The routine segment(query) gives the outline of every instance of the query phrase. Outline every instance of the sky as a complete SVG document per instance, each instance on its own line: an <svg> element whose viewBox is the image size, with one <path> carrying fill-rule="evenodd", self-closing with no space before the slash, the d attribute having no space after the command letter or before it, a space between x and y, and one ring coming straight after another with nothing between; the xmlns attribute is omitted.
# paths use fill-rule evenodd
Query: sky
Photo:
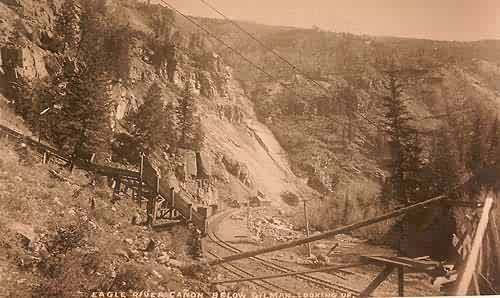
<svg viewBox="0 0 500 298"><path fill-rule="evenodd" d="M233 19L252 21L259 23L273 25L281 25L308 28L314 26L331 31L384 36L391 36L447 40L467 41L485 39L500 39L500 0L205 0ZM190 15L221 18L213 12L200 0L165 0L182 12Z"/></svg>

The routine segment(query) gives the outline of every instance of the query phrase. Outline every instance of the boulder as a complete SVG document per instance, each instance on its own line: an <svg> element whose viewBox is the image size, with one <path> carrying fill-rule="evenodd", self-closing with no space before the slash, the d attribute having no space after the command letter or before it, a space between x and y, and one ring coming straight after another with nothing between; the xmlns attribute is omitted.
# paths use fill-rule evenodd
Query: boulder
<svg viewBox="0 0 500 298"><path fill-rule="evenodd" d="M48 77L48 72L45 65L45 61L43 52L37 48L7 46L2 48L0 51L2 58L4 71L10 80L14 80L21 76L31 79L38 78L36 79Z"/></svg>
<svg viewBox="0 0 500 298"><path fill-rule="evenodd" d="M208 178L211 176L212 172L212 166L211 159L209 154L205 152L197 152L196 154L197 166L198 174L198 178Z"/></svg>
<svg viewBox="0 0 500 298"><path fill-rule="evenodd" d="M180 260L170 259L168 263L171 266L177 268L183 268L187 266L188 264L186 262L178 261Z"/></svg>
<svg viewBox="0 0 500 298"><path fill-rule="evenodd" d="M198 73L198 81L200 88L200 94L208 98L214 98L217 94L217 90L209 72L205 71L202 71Z"/></svg>
<svg viewBox="0 0 500 298"><path fill-rule="evenodd" d="M197 157L195 152L190 150L184 150L183 154L184 160L184 165L185 171L186 176L192 178L192 177L196 177L198 173L197 164Z"/></svg>
<svg viewBox="0 0 500 298"><path fill-rule="evenodd" d="M235 177L239 179L241 182L250 187L254 186L253 185L253 180L250 174L250 172L248 168L245 164L241 163L234 159L224 156L222 160L223 163L227 171Z"/></svg>
<svg viewBox="0 0 500 298"><path fill-rule="evenodd" d="M9 225L8 228L16 233L17 235L21 237L23 244L27 247L32 246L38 239L38 234L37 234L32 226L27 225L20 223L14 222Z"/></svg>
<svg viewBox="0 0 500 298"><path fill-rule="evenodd" d="M162 254L157 258L157 262L160 264L164 265L169 263L170 259L170 256L168 254L164 253Z"/></svg>

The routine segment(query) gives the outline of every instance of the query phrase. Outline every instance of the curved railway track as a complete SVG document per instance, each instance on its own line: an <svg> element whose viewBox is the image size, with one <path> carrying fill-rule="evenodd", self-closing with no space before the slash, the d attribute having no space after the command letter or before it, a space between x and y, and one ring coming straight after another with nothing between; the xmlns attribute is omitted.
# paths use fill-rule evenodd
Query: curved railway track
<svg viewBox="0 0 500 298"><path fill-rule="evenodd" d="M320 287L342 293L348 296L359 296L360 292L358 290L350 288L346 286L337 284L310 274L301 274L297 275L294 275L293 278L313 284ZM229 243L218 236L214 231L211 224L207 235L211 242L231 253L239 253L243 251ZM254 261L274 271L278 271L280 273L287 273L294 272L290 268L277 264L261 257L256 256L249 259ZM295 295L296 293L267 280L260 280L255 284L258 286L264 288L271 286L283 292L291 293ZM232 272L232 273L241 278L246 277L255 277L255 274L249 272L233 264L229 264L235 271L243 272L246 276ZM211 251L207 252L215 258L221 258ZM231 272L226 264L222 267L227 271ZM337 277L344 279L345 278L336 274Z"/></svg>
<svg viewBox="0 0 500 298"><path fill-rule="evenodd" d="M259 287L267 290L271 292L278 290L282 292L290 293L290 294L294 295L295 293L276 284L266 280L262 280L258 281L249 281ZM221 265L222 268L240 278L251 277L255 277L254 274L237 266L233 264L227 265ZM221 258L212 251L207 251L208 254L216 258Z"/></svg>

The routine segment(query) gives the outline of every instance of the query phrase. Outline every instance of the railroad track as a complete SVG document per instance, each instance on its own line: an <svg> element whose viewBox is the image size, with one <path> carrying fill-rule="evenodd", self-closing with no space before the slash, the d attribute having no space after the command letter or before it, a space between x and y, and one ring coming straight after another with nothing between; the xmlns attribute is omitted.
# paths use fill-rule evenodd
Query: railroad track
<svg viewBox="0 0 500 298"><path fill-rule="evenodd" d="M295 293L276 284L266 280L254 281L249 281L259 287L267 290L270 292L275 292L276 290L294 295ZM221 265L221 269L222 268L240 278L255 277L254 274L237 266L233 264L229 264L227 265ZM216 258L221 258L217 254L212 251L207 251L208 254Z"/></svg>
<svg viewBox="0 0 500 298"><path fill-rule="evenodd" d="M323 288L340 292L348 296L359 296L360 292L358 290L334 283L330 281L308 274L293 275L294 278L314 284ZM207 235L211 242L232 253L239 253L243 251L220 238L214 231L210 231ZM294 271L281 265L272 262L266 259L257 256L249 258L268 268L281 273L289 273ZM267 285L271 285L276 288L281 288L280 291L285 291L289 293L291 292L276 284L266 280L261 280L261 282L266 282ZM246 272L247 275L251 277L255 277L255 275L247 271L240 268L233 264L232 266L239 268L241 272ZM214 256L214 252L207 252L217 258L221 258L218 256ZM343 277L339 276L340 278L344 279ZM242 277L244 276L236 275Z"/></svg>

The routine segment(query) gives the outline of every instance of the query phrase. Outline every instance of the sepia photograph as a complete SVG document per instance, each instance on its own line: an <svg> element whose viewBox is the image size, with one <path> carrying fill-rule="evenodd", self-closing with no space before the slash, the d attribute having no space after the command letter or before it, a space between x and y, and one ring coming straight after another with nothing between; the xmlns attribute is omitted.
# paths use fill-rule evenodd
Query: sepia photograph
<svg viewBox="0 0 500 298"><path fill-rule="evenodd" d="M496 0L101 0L0 0L0 298L311 298L500 296L500 1Z"/></svg>

